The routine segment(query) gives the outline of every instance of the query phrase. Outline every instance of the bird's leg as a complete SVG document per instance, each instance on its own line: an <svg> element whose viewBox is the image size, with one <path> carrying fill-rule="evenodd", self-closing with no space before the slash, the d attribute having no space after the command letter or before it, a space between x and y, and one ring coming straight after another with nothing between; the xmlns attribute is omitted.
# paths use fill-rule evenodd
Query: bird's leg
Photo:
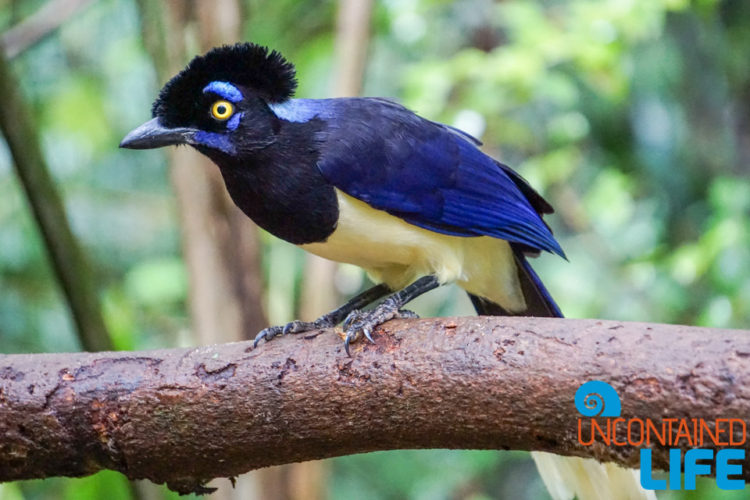
<svg viewBox="0 0 750 500"><path fill-rule="evenodd" d="M258 343L263 339L269 341L278 335L282 335L290 333L298 333L329 328L331 328L338 324L353 311L366 306L376 300L388 294L391 290L384 284L379 284L368 289L357 295L340 307L320 317L312 322L305 322L296 320L284 325L268 327L258 333L254 340L253 347L257 347Z"/></svg>
<svg viewBox="0 0 750 500"><path fill-rule="evenodd" d="M420 278L403 289L389 296L372 310L364 311L354 310L349 313L344 322L343 326L346 334L345 349L349 356L349 346L352 341L356 341L360 334L364 334L367 339L373 342L371 334L375 327L391 319L398 318L413 318L418 316L414 313L400 309L406 304L417 297L439 286L439 281L433 274Z"/></svg>

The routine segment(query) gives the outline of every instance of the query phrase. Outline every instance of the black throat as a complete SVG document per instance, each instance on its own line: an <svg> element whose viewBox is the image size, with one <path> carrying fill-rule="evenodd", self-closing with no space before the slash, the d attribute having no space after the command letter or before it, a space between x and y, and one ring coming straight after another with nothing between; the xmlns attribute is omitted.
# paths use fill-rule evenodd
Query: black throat
<svg viewBox="0 0 750 500"><path fill-rule="evenodd" d="M334 187L325 180L317 167L320 152L316 139L317 133L326 125L318 119L303 123L282 122L272 144L261 149L243 148L241 143L236 145L239 152L236 156L230 156L212 149L198 148L218 165L231 198L238 207L259 226L276 236L294 244L301 244L325 241L335 229L339 213Z"/></svg>

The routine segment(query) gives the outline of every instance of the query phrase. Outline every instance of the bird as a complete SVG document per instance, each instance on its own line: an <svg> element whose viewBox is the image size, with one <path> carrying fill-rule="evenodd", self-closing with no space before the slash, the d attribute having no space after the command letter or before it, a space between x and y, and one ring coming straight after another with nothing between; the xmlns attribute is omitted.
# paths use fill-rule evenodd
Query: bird
<svg viewBox="0 0 750 500"><path fill-rule="evenodd" d="M255 345L279 335L333 327L343 321L346 349L362 335L371 341L373 329L391 318L416 316L403 308L409 301L443 284L456 283L467 292L478 314L499 315L562 316L560 310L526 259L543 251L565 256L542 216L554 210L517 172L480 151L480 141L463 131L421 117L391 99L378 98L292 99L297 83L294 66L278 52L249 42L218 47L195 59L164 85L152 107L152 119L128 133L119 145L124 148L139 149L188 144L217 164L233 202L260 227L280 238L327 259L354 264L365 269L376 285L312 322L297 321L265 329L256 336ZM377 300L384 299L371 310L362 309Z"/></svg>
<svg viewBox="0 0 750 500"><path fill-rule="evenodd" d="M327 259L363 267L376 285L312 322L297 321L264 329L255 336L254 347L281 335L333 327L343 322L345 352L362 335L372 342L374 328L391 319L416 315L403 308L413 299L440 286L453 282L465 290L479 315L562 317L560 309L528 261L543 251L567 258L543 217L554 212L552 206L514 170L484 153L478 140L462 130L421 117L393 100L377 97L321 99L293 98L297 84L295 67L277 51L249 42L220 46L198 56L163 86L151 108L152 118L127 134L119 145L124 148L145 149L188 144L217 164L232 201L260 227L277 237ZM554 498L608 498L634 490L632 472L573 457L574 463L549 454L534 455L543 478ZM648 498L639 494L619 498Z"/></svg>

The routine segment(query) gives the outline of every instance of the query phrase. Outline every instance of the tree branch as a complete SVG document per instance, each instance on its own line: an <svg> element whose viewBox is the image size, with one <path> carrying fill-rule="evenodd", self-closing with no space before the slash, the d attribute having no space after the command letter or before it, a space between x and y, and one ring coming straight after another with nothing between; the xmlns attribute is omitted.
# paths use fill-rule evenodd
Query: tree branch
<svg viewBox="0 0 750 500"><path fill-rule="evenodd" d="M283 337L252 351L248 342L194 348L127 353L0 355L0 480L86 475L105 468L117 470L132 478L147 478L181 492L200 491L205 481L271 465L379 450L414 448L451 448L543 450L566 455L588 456L636 467L640 456L637 447L580 446L573 395L583 381L605 379L619 392L624 418L745 418L750 412L750 331L592 320L470 317L388 322L375 333L376 344L357 343L352 358L345 356L340 338L331 332ZM654 447L654 467L667 467L667 451Z"/></svg>

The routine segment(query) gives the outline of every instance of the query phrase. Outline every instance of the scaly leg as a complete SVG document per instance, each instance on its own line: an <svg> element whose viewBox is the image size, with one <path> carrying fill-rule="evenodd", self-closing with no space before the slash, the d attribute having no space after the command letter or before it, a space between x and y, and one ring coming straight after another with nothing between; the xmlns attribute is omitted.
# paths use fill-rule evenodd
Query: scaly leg
<svg viewBox="0 0 750 500"><path fill-rule="evenodd" d="M389 296L381 303L373 309L366 311L352 310L345 319L343 326L346 333L345 350L349 356L349 346L352 341L356 341L360 334L364 334L367 339L373 342L371 334L375 327L391 319L407 317L411 318L418 317L414 312L401 310L402 307L415 298L439 286L439 280L433 275L420 278L403 289Z"/></svg>
<svg viewBox="0 0 750 500"><path fill-rule="evenodd" d="M388 294L391 290L384 284L379 284L359 294L340 307L320 317L312 322L304 322L297 320L291 322L285 325L268 327L258 333L254 340L253 347L256 348L261 339L272 340L275 336L293 333L299 333L322 329L331 328L338 324L343 320L353 311L366 306L376 300Z"/></svg>

